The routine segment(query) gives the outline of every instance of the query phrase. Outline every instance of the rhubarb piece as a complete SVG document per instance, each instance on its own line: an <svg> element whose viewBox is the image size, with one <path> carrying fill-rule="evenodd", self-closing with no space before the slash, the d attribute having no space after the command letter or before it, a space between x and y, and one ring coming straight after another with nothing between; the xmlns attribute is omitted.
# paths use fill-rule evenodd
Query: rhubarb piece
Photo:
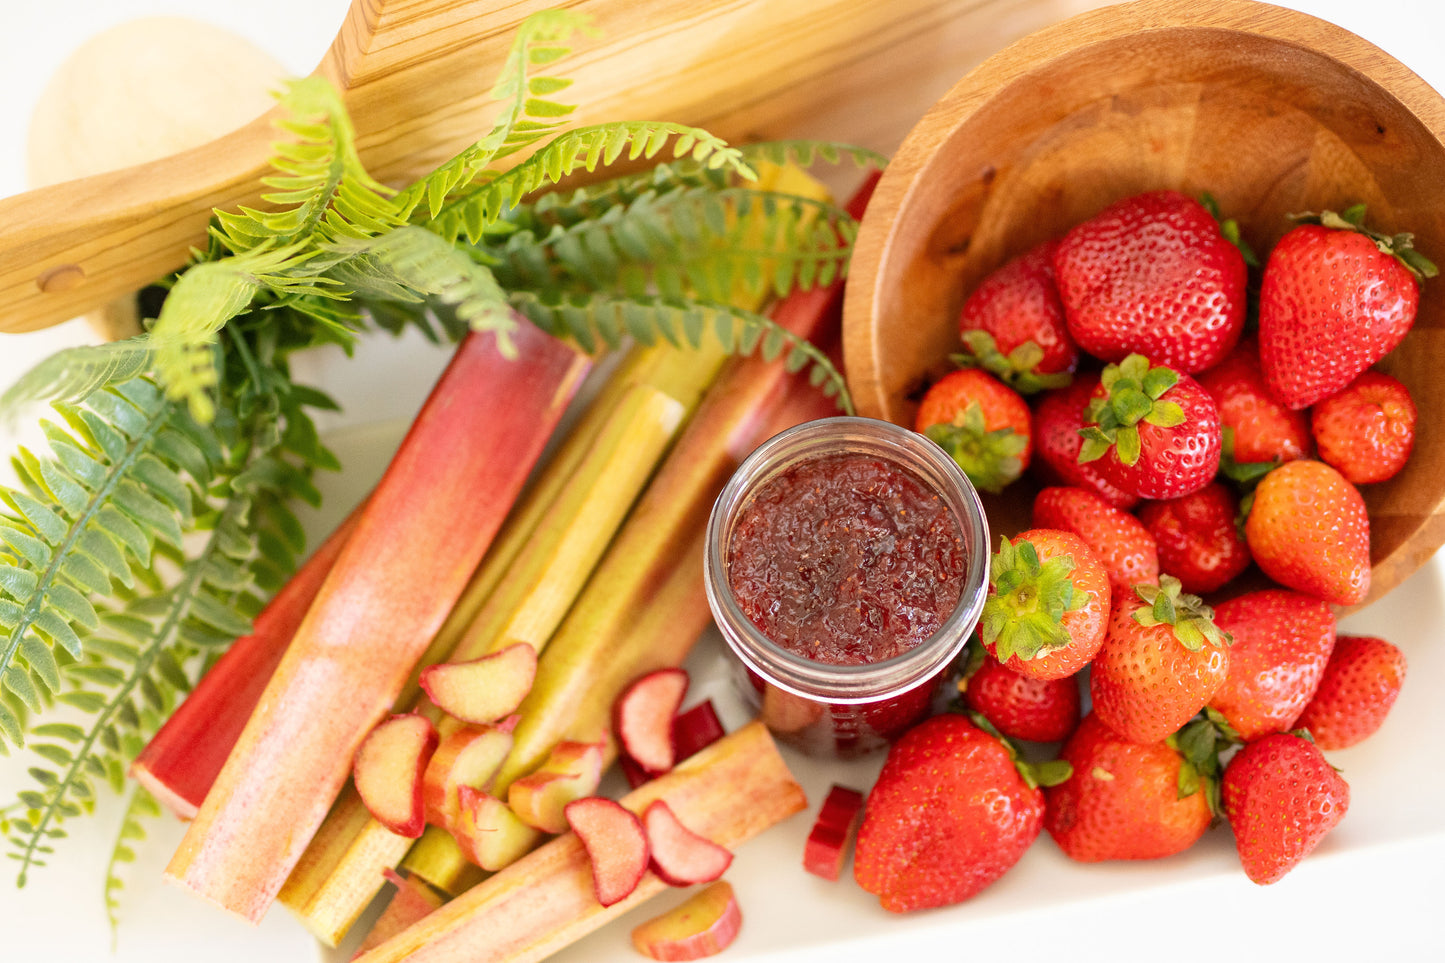
<svg viewBox="0 0 1445 963"><path fill-rule="evenodd" d="M250 634L234 641L164 724L133 762L129 774L169 809L183 819L193 819L239 737L277 665L355 526L361 510L357 508L346 518L256 616Z"/></svg>
<svg viewBox="0 0 1445 963"><path fill-rule="evenodd" d="M856 833L863 808L864 798L860 792L850 788L833 784L805 843L803 862L806 871L824 879L835 881L839 880L848 849Z"/></svg>
<svg viewBox="0 0 1445 963"><path fill-rule="evenodd" d="M702 889L673 909L634 928L631 935L633 944L638 951L655 961L689 961L714 955L729 947L741 929L742 916L731 885L725 881L718 881Z"/></svg>
<svg viewBox="0 0 1445 963"><path fill-rule="evenodd" d="M247 920L260 921L344 786L356 748L393 704L419 658L457 600L510 507L589 364L584 356L519 319L512 337L516 357L505 356L490 333L467 335L401 444L266 689L251 718L166 871L169 877Z"/></svg>
<svg viewBox="0 0 1445 963"><path fill-rule="evenodd" d="M420 837L425 823L422 783L423 773L438 743L437 732L429 720L417 714L393 715L376 726L364 740L355 755L353 776L358 794L372 816L393 832L409 838Z"/></svg>
<svg viewBox="0 0 1445 963"><path fill-rule="evenodd" d="M354 960L414 924L441 906L444 900L438 892L424 882L414 877L405 876L388 867L383 871L385 880L393 884L394 890L390 899L352 958Z"/></svg>
<svg viewBox="0 0 1445 963"><path fill-rule="evenodd" d="M541 960L668 888L656 874L645 874L631 895L607 908L600 904L593 889L586 850L574 833L555 838L446 904L442 908L362 958L363 963L432 963L462 959L490 963L521 963ZM620 800L625 809L638 813L656 799L665 799L677 816L696 832L730 849L804 808L807 802L763 724L753 721Z"/></svg>
<svg viewBox="0 0 1445 963"><path fill-rule="evenodd" d="M459 790L464 786L484 791L489 788L497 772L512 747L512 731L518 718L513 716L495 726L467 726L449 733L442 739L423 775L423 799L428 823L444 827L455 821L460 812Z"/></svg>
<svg viewBox="0 0 1445 963"><path fill-rule="evenodd" d="M689 757L726 734L710 698L677 715L672 720L671 731L674 759L679 760ZM618 758L619 767L629 784L630 788L636 788L653 777L624 753Z"/></svg>
<svg viewBox="0 0 1445 963"><path fill-rule="evenodd" d="M459 788L459 816L448 828L468 859L483 870L493 871L505 867L532 849L540 838L539 831L525 823L514 814L503 801L481 790L468 786Z"/></svg>
<svg viewBox="0 0 1445 963"><path fill-rule="evenodd" d="M656 874L671 886L684 886L712 881L721 877L731 863L733 856L727 849L692 831L682 823L664 800L659 799L651 803L644 812L642 819L651 855L651 867Z"/></svg>
<svg viewBox="0 0 1445 963"><path fill-rule="evenodd" d="M438 708L462 722L476 724L492 723L515 712L531 688L536 673L536 649L522 641L470 661L445 663L428 667L420 676L420 685Z"/></svg>
<svg viewBox="0 0 1445 963"><path fill-rule="evenodd" d="M508 791L508 805L525 823L552 835L565 832L568 827L564 811L565 806L571 802L594 794L601 782L606 742L584 743L567 740L557 745L539 770L512 783Z"/></svg>
<svg viewBox="0 0 1445 963"><path fill-rule="evenodd" d="M637 887L649 865L649 842L642 823L635 814L613 800L594 796L573 801L565 807L565 819L587 852L596 900L604 907L613 905L629 896Z"/></svg>
<svg viewBox="0 0 1445 963"><path fill-rule="evenodd" d="M688 674L682 668L664 668L647 673L628 686L618 698L615 709L615 731L623 752L649 774L656 775L670 771L674 762L674 750L672 738L672 722L685 695L689 682Z"/></svg>

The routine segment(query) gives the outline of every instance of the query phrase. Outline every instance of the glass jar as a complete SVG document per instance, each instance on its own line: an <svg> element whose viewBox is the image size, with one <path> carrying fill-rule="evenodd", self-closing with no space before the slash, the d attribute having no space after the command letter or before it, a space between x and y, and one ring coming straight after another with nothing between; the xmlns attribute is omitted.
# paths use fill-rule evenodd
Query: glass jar
<svg viewBox="0 0 1445 963"><path fill-rule="evenodd" d="M705 559L706 585L712 613L737 662L741 690L777 738L814 755L852 757L877 749L924 717L930 710L937 685L967 641L979 617L988 588L989 528L976 491L952 458L925 436L888 422L856 417L834 417L806 423L773 436L746 458L719 495L709 519ZM844 664L812 660L771 640L746 614L730 582L729 561L734 534L758 491L804 463L846 455L871 456L913 477L931 495L938 498L957 524L962 571L957 602L929 636L905 651L879 660ZM829 460L816 467L831 470L836 463Z"/></svg>

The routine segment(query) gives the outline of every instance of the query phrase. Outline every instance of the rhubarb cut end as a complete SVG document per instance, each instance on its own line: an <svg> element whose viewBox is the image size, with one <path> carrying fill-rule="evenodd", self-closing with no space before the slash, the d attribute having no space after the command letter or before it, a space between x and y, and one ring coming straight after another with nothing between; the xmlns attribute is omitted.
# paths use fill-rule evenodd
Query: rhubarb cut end
<svg viewBox="0 0 1445 963"><path fill-rule="evenodd" d="M409 838L419 838L425 826L423 775L439 741L437 731L427 718L414 713L392 716L377 725L363 742L354 759L353 778L357 791L368 811L391 832Z"/></svg>
<svg viewBox="0 0 1445 963"><path fill-rule="evenodd" d="M733 854L725 848L688 829L663 799L651 803L644 812L642 820L646 833L653 871L669 885L682 886L711 882L720 878L732 862Z"/></svg>
<svg viewBox="0 0 1445 963"><path fill-rule="evenodd" d="M730 946L741 929L742 914L731 885L725 881L716 881L673 909L634 928L631 935L634 947L645 956L658 961L690 961L714 955Z"/></svg>
<svg viewBox="0 0 1445 963"><path fill-rule="evenodd" d="M849 847L856 833L863 809L864 797L858 790L834 784L824 802L805 844L803 861L804 869L811 874L830 881L836 881L840 878Z"/></svg>
<svg viewBox="0 0 1445 963"><path fill-rule="evenodd" d="M610 906L628 897L636 888L648 869L650 854L647 833L637 816L613 800L594 796L570 802L564 810L567 821L586 851L591 865L596 900L604 906Z"/></svg>
<svg viewBox="0 0 1445 963"><path fill-rule="evenodd" d="M475 724L491 724L512 715L532 688L537 668L536 650L526 643L517 643L477 659L464 662L431 665L420 674L419 683L431 701L444 712L464 722Z"/></svg>
<svg viewBox="0 0 1445 963"><path fill-rule="evenodd" d="M647 773L657 775L670 771L675 761L675 752L672 735L672 724L688 688L689 676L681 668L664 668L645 674L628 686L618 698L615 710L615 730L623 751Z"/></svg>

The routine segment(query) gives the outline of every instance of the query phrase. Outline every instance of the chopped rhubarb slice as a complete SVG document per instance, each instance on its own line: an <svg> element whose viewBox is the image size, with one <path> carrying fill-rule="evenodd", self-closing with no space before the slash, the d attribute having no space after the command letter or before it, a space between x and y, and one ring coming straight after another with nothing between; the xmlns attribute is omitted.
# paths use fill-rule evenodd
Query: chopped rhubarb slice
<svg viewBox="0 0 1445 963"><path fill-rule="evenodd" d="M742 916L731 885L725 881L717 881L699 891L675 908L636 927L632 932L632 941L638 951L654 960L663 961L690 961L714 955L727 948L736 937L741 927Z"/></svg>
<svg viewBox="0 0 1445 963"><path fill-rule="evenodd" d="M565 808L566 819L586 850L591 866L596 897L603 906L610 906L624 899L634 891L649 866L649 842L641 821L631 812L613 800L594 796L570 802Z"/></svg>
<svg viewBox="0 0 1445 963"><path fill-rule="evenodd" d="M391 868L386 868L382 874L395 888L393 895L352 958L358 958L424 918L443 904L443 898L437 891L415 876L404 876Z"/></svg>
<svg viewBox="0 0 1445 963"><path fill-rule="evenodd" d="M535 648L525 643L516 643L474 660L430 666L420 674L420 684L434 704L448 714L464 722L476 724L492 723L514 712L531 689L536 674L537 660Z"/></svg>
<svg viewBox="0 0 1445 963"><path fill-rule="evenodd" d="M540 833L520 819L501 800L473 787L464 786L459 789L460 815L449 828L468 859L484 870L496 871L510 864L536 846Z"/></svg>
<svg viewBox="0 0 1445 963"><path fill-rule="evenodd" d="M568 827L564 811L566 805L575 800L594 795L601 781L606 742L585 743L568 740L557 745L539 770L514 782L508 789L508 804L523 821L536 828L552 834L564 833Z"/></svg>
<svg viewBox="0 0 1445 963"><path fill-rule="evenodd" d="M817 876L832 881L839 879L848 848L856 832L864 802L862 794L850 788L834 784L828 794L805 844L803 863L805 870Z"/></svg>
<svg viewBox="0 0 1445 963"><path fill-rule="evenodd" d="M647 773L657 775L670 771L675 760L672 732L672 723L690 682L687 673L679 668L663 668L645 674L628 686L618 698L615 708L615 730L623 751Z"/></svg>
<svg viewBox="0 0 1445 963"><path fill-rule="evenodd" d="M726 734L711 699L707 699L673 717L671 729L675 763L687 758L721 738ZM619 767L626 778L631 788L636 788L653 777L625 753L619 760Z"/></svg>
<svg viewBox="0 0 1445 963"><path fill-rule="evenodd" d="M438 744L438 734L429 719L414 713L390 716L375 727L362 743L354 759L353 775L357 791L368 810L375 818L393 832L409 838L420 837L425 825L425 813L423 797L423 774Z"/></svg>
<svg viewBox="0 0 1445 963"><path fill-rule="evenodd" d="M480 726L464 726L450 732L441 740L424 773L423 780L423 795L426 821L444 828L448 827L460 813L459 789L465 786L481 790L489 789L491 782L513 745L512 731L519 717L513 716L496 725Z"/></svg>
<svg viewBox="0 0 1445 963"><path fill-rule="evenodd" d="M731 863L732 852L685 827L664 800L656 800L647 807L642 817L654 872L670 885L683 886L713 881L721 877Z"/></svg>

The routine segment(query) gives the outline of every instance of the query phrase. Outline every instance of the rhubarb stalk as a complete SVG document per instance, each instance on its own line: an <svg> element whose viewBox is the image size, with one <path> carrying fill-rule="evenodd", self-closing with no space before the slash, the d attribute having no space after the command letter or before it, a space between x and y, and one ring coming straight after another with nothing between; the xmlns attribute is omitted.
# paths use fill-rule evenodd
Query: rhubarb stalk
<svg viewBox="0 0 1445 963"><path fill-rule="evenodd" d="M255 617L251 634L235 640L134 760L129 774L169 809L183 819L193 819L235 745L270 678L356 524L361 510L356 508Z"/></svg>
<svg viewBox="0 0 1445 963"><path fill-rule="evenodd" d="M167 869L167 875L215 903L253 922L264 915L345 783L355 751L372 727L389 712L416 662L462 592L589 365L585 356L520 320L514 336L518 357L504 357L491 334L467 336L403 441L267 687L256 710Z"/></svg>
<svg viewBox="0 0 1445 963"><path fill-rule="evenodd" d="M552 840L359 958L362 963L439 963L465 960L474 963L528 963L542 959L668 888L653 872L647 872L630 895L607 908L595 896L588 856L576 836L569 833ZM673 770L619 800L630 811L641 814L654 800L664 800L679 820L699 835L729 850L802 809L807 801L762 724L754 721L680 764Z"/></svg>

